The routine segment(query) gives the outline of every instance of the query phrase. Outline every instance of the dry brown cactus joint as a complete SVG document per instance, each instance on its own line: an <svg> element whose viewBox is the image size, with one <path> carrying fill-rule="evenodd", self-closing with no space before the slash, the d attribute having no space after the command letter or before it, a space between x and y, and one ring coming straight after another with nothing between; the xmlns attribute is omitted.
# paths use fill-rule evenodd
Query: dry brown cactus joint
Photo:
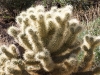
<svg viewBox="0 0 100 75"><path fill-rule="evenodd" d="M94 55L93 53L96 46L100 45L100 36L93 36L87 35L83 38L83 42L81 43L78 38L79 33L82 31L83 27L80 25L78 20L73 18L72 12L73 8L71 5L67 5L61 8L53 7L51 7L51 10L47 11L46 12L44 6L40 5L37 6L28 8L26 11L21 12L16 18L16 21L19 26L20 27L16 27L12 26L8 29L8 34L12 36L18 44L24 48L25 50L24 54L23 55L23 60L22 58L18 58L19 54L17 52L18 48L13 44L11 44L8 48L6 45L2 45L0 48L0 75L92 75L96 74L100 72L100 67L97 67L92 70L90 70L93 61ZM84 57L82 61L80 63L77 58L77 57L80 51L84 51Z"/></svg>

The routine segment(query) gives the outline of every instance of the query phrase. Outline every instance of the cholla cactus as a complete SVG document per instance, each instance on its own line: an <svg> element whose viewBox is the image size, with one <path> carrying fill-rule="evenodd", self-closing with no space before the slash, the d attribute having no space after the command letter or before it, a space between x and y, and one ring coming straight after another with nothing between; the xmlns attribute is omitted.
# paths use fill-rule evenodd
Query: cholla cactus
<svg viewBox="0 0 100 75"><path fill-rule="evenodd" d="M16 51L17 49L14 45L10 45L8 49L7 46L4 45L0 47L1 54L0 55L0 75L13 75L11 74L16 75L22 75L22 70L24 70L24 61L20 59L17 59L18 55Z"/></svg>
<svg viewBox="0 0 100 75"><path fill-rule="evenodd" d="M57 7L52 7L50 11L45 11L44 7L41 5L39 5L35 7L31 7L25 11L24 11L21 13L16 17L16 21L19 26L20 27L16 27L12 26L8 29L8 33L16 39L14 40L25 49L25 51L23 55L23 59L18 59L17 59L15 51L14 53L12 53L8 52L5 48L7 47L1 47L3 54L0 56L4 58L5 59L0 58L0 60L6 61L5 63L1 63L2 68L3 66L3 71L0 71L0 73L4 73L12 75L17 75L14 73L18 73L18 75L28 75L29 72L31 75L35 75L33 74L36 70L38 74L39 73L44 74L48 75L85 75L88 73L89 75L93 75L100 72L100 68L95 68L94 70L90 71L89 70L91 67L93 59L93 51L95 47L99 44L100 44L100 37L97 37L85 36L84 41L83 43L80 42L77 37L79 33L82 29L82 27L83 26L79 25L79 21L73 18L72 17L72 11L73 7L70 5L68 5L62 8L57 9ZM82 60L79 64L77 57L80 51L84 51L85 55L83 61ZM11 64L13 64L13 60L15 64L16 63L17 67L12 67ZM22 71L26 71L28 72L27 74ZM18 62L21 60L22 62L22 64ZM1 56L3 55L5 55L6 56ZM6 57L6 58L3 57L7 56ZM42 72L42 73L40 72L41 70Z"/></svg>

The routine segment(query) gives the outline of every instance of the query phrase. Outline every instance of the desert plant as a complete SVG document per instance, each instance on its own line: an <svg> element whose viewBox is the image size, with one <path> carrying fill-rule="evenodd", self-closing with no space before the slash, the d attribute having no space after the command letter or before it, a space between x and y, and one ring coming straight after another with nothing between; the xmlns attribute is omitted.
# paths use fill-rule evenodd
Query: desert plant
<svg viewBox="0 0 100 75"><path fill-rule="evenodd" d="M99 30L100 26L100 17L92 21L87 22L89 23L82 22L82 24L85 28L84 32L81 32L79 37L82 38L85 34L89 34L95 36L99 36L100 34L100 28ZM95 58L96 56L95 60L95 64L98 64L99 66L100 58L100 47L98 47L96 48L94 54L95 52Z"/></svg>
<svg viewBox="0 0 100 75"><path fill-rule="evenodd" d="M13 45L10 45L8 49L6 46L0 46L1 52L0 60L2 61L0 65L1 69L0 71L1 75L7 74L8 75L32 75L36 74L45 75L92 75L96 74L100 72L100 67L97 67L92 70L90 70L90 69L92 65L94 54L93 54L95 47L99 45L100 43L100 36L96 37L97 36L92 36L94 37L87 35L85 36L82 43L81 42L78 38L79 32L81 32L83 27L79 24L79 21L73 18L72 17L72 11L73 7L70 5L68 5L62 8L57 9L57 7L52 7L50 11L45 11L44 7L41 5L39 5L35 7L31 7L25 11L19 14L20 15L16 17L16 21L19 26L20 27L17 27L11 26L8 30L9 35L13 36L16 42L25 49L25 52L22 54L23 58L18 58L18 53L15 51L19 50ZM84 51L84 58L80 63L77 58L77 57L79 53L79 52Z"/></svg>

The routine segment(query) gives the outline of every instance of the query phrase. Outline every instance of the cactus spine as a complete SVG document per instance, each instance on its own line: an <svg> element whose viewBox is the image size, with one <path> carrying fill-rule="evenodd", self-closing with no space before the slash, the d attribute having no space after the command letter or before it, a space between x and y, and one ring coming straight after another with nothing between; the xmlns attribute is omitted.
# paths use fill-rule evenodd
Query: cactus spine
<svg viewBox="0 0 100 75"><path fill-rule="evenodd" d="M73 7L70 5L68 5L62 8L52 7L50 11L45 11L44 6L40 5L39 5L35 7L31 7L25 11L24 11L17 16L16 18L16 22L20 25L19 28L15 27L10 27L8 30L9 35L13 36L15 39L17 43L25 49L25 51L23 55L23 59L17 58L16 48L14 45L10 45L9 49L6 48L6 46L1 46L0 48L2 52L1 51L0 59L2 62L0 63L2 71L0 70L1 75L6 74L16 75L16 73L19 75L27 75L30 73L31 75L35 75L34 74L36 70L38 74L40 70L41 71L44 71L41 73L44 73L48 75L63 75L86 74L87 72L90 68L92 64L93 58L93 51L96 46L100 44L100 37L85 36L84 41L83 43L80 42L77 37L82 30L83 29L81 25L79 25L79 21L76 19L72 18L72 13ZM84 57L83 62L82 60L79 64L77 57L77 56L81 50L82 51L83 50L85 54ZM88 71L92 73L90 74L95 74L99 72L100 70L100 68L97 68L93 70L95 71Z"/></svg>

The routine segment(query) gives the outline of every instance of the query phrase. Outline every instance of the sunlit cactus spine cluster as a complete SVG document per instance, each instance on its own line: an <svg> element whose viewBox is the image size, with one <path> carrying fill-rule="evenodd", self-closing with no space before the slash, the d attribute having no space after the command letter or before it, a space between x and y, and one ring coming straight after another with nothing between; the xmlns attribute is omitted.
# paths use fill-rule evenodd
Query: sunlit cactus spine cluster
<svg viewBox="0 0 100 75"><path fill-rule="evenodd" d="M12 75L10 74L17 75L22 75L22 70L24 70L24 65L25 67L24 63L25 62L20 59L16 59L18 58L17 49L15 46L16 45L11 44L13 45L11 45L8 47L4 45L0 47L0 75Z"/></svg>
<svg viewBox="0 0 100 75"><path fill-rule="evenodd" d="M5 46L1 46L0 49L1 49L1 53L0 60L3 60L0 66L1 66L0 74L1 72L2 74L1 75L7 74L14 75L34 75L33 73L37 71L37 74L40 73L39 71L48 75L77 75L75 74L86 75L83 73L87 73L87 71L91 72L93 75L100 72L100 68L96 68L92 71L89 71L92 65L93 57L94 56L93 51L96 46L100 44L100 37L94 37L86 35L84 38L82 44L78 38L79 35L78 34L82 31L83 27L82 27L77 19L73 18L72 11L73 11L73 7L71 5L67 5L61 8L53 7L52 7L50 11L46 11L44 7L45 6L39 5L38 6L29 8L25 11L22 12L16 17L16 21L18 25L18 27L12 26L8 29L8 34L14 37L15 41L21 46L25 49L25 51L22 55L23 58L18 57L19 54L17 52L18 50L14 45L8 48L12 48L7 50ZM84 57L82 61L80 62L79 62L77 57L80 51L84 51ZM13 67L13 65L15 66L17 67ZM5 62L5 63L3 62L4 60ZM27 74L26 72L27 70Z"/></svg>

